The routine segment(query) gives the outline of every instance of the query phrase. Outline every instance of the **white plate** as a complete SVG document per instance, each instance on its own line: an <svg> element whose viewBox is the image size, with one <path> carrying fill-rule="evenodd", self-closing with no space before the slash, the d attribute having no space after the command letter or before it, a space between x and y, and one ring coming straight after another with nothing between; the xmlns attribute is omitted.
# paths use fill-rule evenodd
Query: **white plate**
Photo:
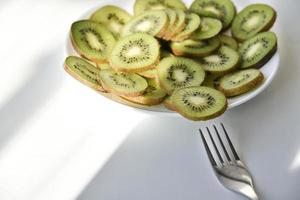
<svg viewBox="0 0 300 200"><path fill-rule="evenodd" d="M278 70L280 60L278 50L273 57L259 70L264 74L265 78L264 82L258 87L254 90L245 94L235 97L228 99L228 109L235 107L244 103L248 101L256 96L269 86L276 74ZM109 1L105 1L98 6L80 15L82 16L77 20L82 19L88 19L91 14L96 10L102 6L110 4L112 5L116 5L123 8L132 13L132 11L134 0L124 0L120 2L112 0L107 0ZM175 113L167 109L162 105L158 105L156 106L150 106L152 107L144 106L140 106L137 108L144 110L169 113ZM66 43L66 51L67 55L78 55L78 53L73 49L70 38L68 33ZM240 3L236 0L235 5L239 8L246 6ZM185 0L184 2L189 6L191 1ZM119 102L121 101L115 100ZM76 19L73 20L76 21Z"/></svg>

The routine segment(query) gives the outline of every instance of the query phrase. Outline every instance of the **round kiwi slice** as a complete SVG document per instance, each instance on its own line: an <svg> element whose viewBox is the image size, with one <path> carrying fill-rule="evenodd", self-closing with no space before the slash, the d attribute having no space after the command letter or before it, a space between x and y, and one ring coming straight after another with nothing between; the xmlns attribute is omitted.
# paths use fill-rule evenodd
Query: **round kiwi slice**
<svg viewBox="0 0 300 200"><path fill-rule="evenodd" d="M181 57L168 57L160 61L157 67L159 83L162 89L166 91L169 95L170 94L172 93L174 89L190 86L201 85L205 77L205 73L201 66L196 62L190 59Z"/></svg>
<svg viewBox="0 0 300 200"><path fill-rule="evenodd" d="M223 26L223 29L227 29L230 25L235 16L236 12L235 6L231 0L195 0L192 4L190 8L191 11L196 13L204 17L209 17L218 19L222 22Z"/></svg>
<svg viewBox="0 0 300 200"><path fill-rule="evenodd" d="M224 93L227 97L237 96L238 95L243 94L253 89L262 83L264 79L264 76L259 70L255 69L245 69L247 70L243 70L232 73L225 76L220 79L220 83L218 89Z"/></svg>
<svg viewBox="0 0 300 200"><path fill-rule="evenodd" d="M160 104L163 101L166 94L164 91L156 87L156 83L155 80L149 79L148 82L148 86L144 94L141 95L136 97L129 97L123 96L123 98L124 98L135 103L141 104L144 105L150 105L148 106Z"/></svg>
<svg viewBox="0 0 300 200"><path fill-rule="evenodd" d="M184 11L179 9L174 9L175 13L176 11L177 18L176 22L172 28L171 26L171 34L168 34L167 38L165 39L167 40L171 40L173 36L174 36L179 33L184 29L186 25L185 21L186 17L186 15Z"/></svg>
<svg viewBox="0 0 300 200"><path fill-rule="evenodd" d="M101 70L97 68L85 60L79 57L74 56L71 56L67 57L64 63L64 68L69 74L82 83L88 86L93 89L97 90L98 91L104 91L104 90L97 80L97 76L100 71Z"/></svg>
<svg viewBox="0 0 300 200"><path fill-rule="evenodd" d="M239 49L238 48L238 44L237 41L233 38L224 34L220 35L219 34L219 38L221 41L222 45L228 46L229 47L235 50Z"/></svg>
<svg viewBox="0 0 300 200"><path fill-rule="evenodd" d="M113 49L109 60L111 65L115 70L125 72L139 72L154 68L159 59L160 54L159 49L159 44L157 40L152 36L145 33L137 33L130 35L120 39L115 45Z"/></svg>
<svg viewBox="0 0 300 200"><path fill-rule="evenodd" d="M111 32L103 25L97 23L89 20L78 21L73 23L71 27L71 37L72 43L77 52L84 57L97 63L101 63L106 62L111 51L115 43L115 39Z"/></svg>
<svg viewBox="0 0 300 200"><path fill-rule="evenodd" d="M147 33L153 36L162 35L163 35L168 25L168 18L166 14L163 10L154 10L152 11L148 11L134 17L123 27L121 35L126 36L134 33L141 32Z"/></svg>
<svg viewBox="0 0 300 200"><path fill-rule="evenodd" d="M106 25L106 26L114 35L118 36L120 33L124 25L131 19L131 15L126 11L116 6L109 5L107 6L102 7L96 11L91 15L90 20Z"/></svg>
<svg viewBox="0 0 300 200"><path fill-rule="evenodd" d="M189 38L190 35L199 28L201 21L199 16L193 13L188 13L190 14L186 14L186 18L185 23L186 25L183 30L179 33L172 37L172 41L182 41L188 38Z"/></svg>
<svg viewBox="0 0 300 200"><path fill-rule="evenodd" d="M214 118L224 113L227 108L227 100L224 94L217 90L208 87L200 86L194 86L192 87L188 87L175 90L171 97L172 104L175 108L177 112L178 112L183 116L189 119L197 121L200 120L206 120Z"/></svg>
<svg viewBox="0 0 300 200"><path fill-rule="evenodd" d="M239 51L242 57L242 61L241 68L245 68L254 67L258 68L262 66L272 58L277 49L277 39L276 35L272 32L262 32L264 33L260 33L252 38L249 39L242 43L239 48Z"/></svg>
<svg viewBox="0 0 300 200"><path fill-rule="evenodd" d="M236 17L233 22L231 28L232 34L237 40L242 41L243 41L252 37L256 35L257 33L269 30L273 25L276 19L276 14L275 10L271 7L267 5L263 4L252 4L243 9Z"/></svg>
<svg viewBox="0 0 300 200"><path fill-rule="evenodd" d="M136 15L152 9L153 10L159 10L167 8L177 8L182 10L186 10L187 9L184 3L180 0L136 0L134 6L134 14Z"/></svg>
<svg viewBox="0 0 300 200"><path fill-rule="evenodd" d="M201 26L196 30L192 36L192 38L201 40L206 39L212 38L213 37L219 34L222 29L222 24L219 20L211 18L205 17L203 18L202 19Z"/></svg>
<svg viewBox="0 0 300 200"><path fill-rule="evenodd" d="M185 40L181 42L172 42L170 45L171 48L173 53L178 56L190 56L201 57L206 56L210 54L219 48L221 44L220 40L217 37L206 40L195 40L191 39Z"/></svg>
<svg viewBox="0 0 300 200"><path fill-rule="evenodd" d="M120 72L114 72L116 71L109 69L105 69L107 70L100 70L99 75L99 79L104 89L109 92L114 93L118 95L131 96L137 96L142 95L148 86L148 84L146 80L140 76L136 74L132 73L131 74L127 74Z"/></svg>
<svg viewBox="0 0 300 200"><path fill-rule="evenodd" d="M201 58L197 59L200 65L204 70L209 72L213 74L218 74L223 75L228 73L236 69L239 65L241 60L240 57L239 53L231 48L226 46L222 46L218 51L208 56Z"/></svg>

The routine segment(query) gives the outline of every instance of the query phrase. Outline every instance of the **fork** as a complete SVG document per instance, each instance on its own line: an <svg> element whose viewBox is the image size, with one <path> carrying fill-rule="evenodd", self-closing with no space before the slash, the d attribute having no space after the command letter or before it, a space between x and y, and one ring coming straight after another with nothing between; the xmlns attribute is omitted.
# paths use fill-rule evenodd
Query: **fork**
<svg viewBox="0 0 300 200"><path fill-rule="evenodd" d="M221 137L217 128L214 124L213 126L215 134L216 133L219 143L218 147L214 139L210 130L207 126L206 130L209 136L212 145L211 149L209 146L207 140L204 136L204 132L200 129L199 130L201 137L209 159L216 175L218 179L224 186L230 190L243 195L247 197L251 200L257 200L259 199L255 191L252 178L249 172L246 167L240 159L233 145L222 122L221 126L229 147L230 148L225 147L224 141ZM229 155L231 150L232 156ZM213 152L215 152L215 156L213 156Z"/></svg>

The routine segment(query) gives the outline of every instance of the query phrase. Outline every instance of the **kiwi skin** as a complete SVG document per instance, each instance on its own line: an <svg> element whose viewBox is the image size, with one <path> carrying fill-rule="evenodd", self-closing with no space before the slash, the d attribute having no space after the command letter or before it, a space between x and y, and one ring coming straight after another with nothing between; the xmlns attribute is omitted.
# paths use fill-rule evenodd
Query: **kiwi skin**
<svg viewBox="0 0 300 200"><path fill-rule="evenodd" d="M269 53L270 54L268 54L259 62L255 65L247 67L248 68L252 67L259 68L260 68L266 64L264 63L267 63L273 56L277 51L277 42L275 46Z"/></svg>
<svg viewBox="0 0 300 200"><path fill-rule="evenodd" d="M99 85L93 84L90 82L86 80L81 78L78 74L73 72L73 71L69 69L69 67L65 62L64 64L64 70L74 78L85 85L97 91L104 92L106 92L104 88L103 88L98 80L96 81L100 84L97 84Z"/></svg>
<svg viewBox="0 0 300 200"><path fill-rule="evenodd" d="M171 96L169 96L165 98L163 102L163 105L168 109L172 111L176 111L176 109L174 105L173 105L171 100L170 97Z"/></svg>
<svg viewBox="0 0 300 200"><path fill-rule="evenodd" d="M264 80L264 75L260 72L259 76L258 76L250 82L246 84L241 87L232 89L225 89L221 87L221 84L219 84L218 89L220 91L227 97L232 97L240 95L248 92L256 87L261 84Z"/></svg>

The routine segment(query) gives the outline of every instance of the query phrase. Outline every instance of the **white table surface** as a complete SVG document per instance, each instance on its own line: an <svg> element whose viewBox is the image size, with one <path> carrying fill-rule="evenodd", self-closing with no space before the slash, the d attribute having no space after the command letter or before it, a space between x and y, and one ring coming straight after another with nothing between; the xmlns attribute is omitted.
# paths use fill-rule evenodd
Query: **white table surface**
<svg viewBox="0 0 300 200"><path fill-rule="evenodd" d="M0 200L66 200L73 199L90 200L94 199L117 200L151 199L194 200L203 199L210 200L223 199L233 200L245 198L224 189L216 180L210 167L196 129L208 124L188 121L178 117L159 116L154 114L145 113L111 102L74 80L63 71L62 64L64 59L65 37L71 23L83 12L99 4L99 0L72 0L33 1L10 0L0 2L0 49L1 67L0 90ZM299 91L300 57L299 17L300 2L296 0L268 0L255 2L265 2L273 5L278 12L277 29L281 59L279 74L268 89L251 101L227 112L220 118L208 123L223 121L228 128L242 158L251 170L259 194L262 200L299 200L300 168L300 95ZM91 184L84 190L82 189L92 180Z"/></svg>

